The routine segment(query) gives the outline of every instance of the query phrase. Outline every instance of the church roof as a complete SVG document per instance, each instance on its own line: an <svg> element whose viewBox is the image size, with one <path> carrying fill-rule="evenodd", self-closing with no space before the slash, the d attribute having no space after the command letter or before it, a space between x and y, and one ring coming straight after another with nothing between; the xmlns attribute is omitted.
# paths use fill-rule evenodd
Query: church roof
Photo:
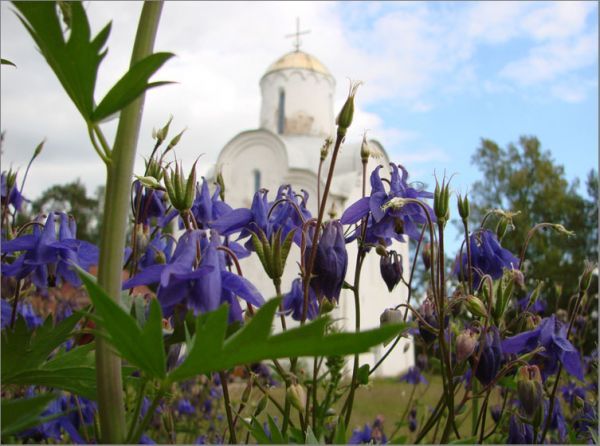
<svg viewBox="0 0 600 446"><path fill-rule="evenodd" d="M277 71L285 69L296 68L304 69L331 76L331 74L327 68L317 59L313 56L300 50L293 51L284 55L272 64L270 66L264 75Z"/></svg>

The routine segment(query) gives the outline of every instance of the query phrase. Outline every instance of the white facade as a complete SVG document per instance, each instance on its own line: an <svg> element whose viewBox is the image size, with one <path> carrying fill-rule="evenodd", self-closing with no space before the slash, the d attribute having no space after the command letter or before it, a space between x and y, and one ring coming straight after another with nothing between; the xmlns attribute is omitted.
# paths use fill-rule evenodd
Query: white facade
<svg viewBox="0 0 600 446"><path fill-rule="evenodd" d="M226 188L226 201L233 207L250 206L256 188L268 188L271 201L281 184L291 184L295 191L306 190L310 195L308 207L316 217L317 172L321 147L326 137L334 134L333 94L336 82L323 65L313 57L300 50L285 55L270 67L260 81L262 100L259 128L239 133L225 145L218 158L217 169L221 170ZM407 288L400 283L390 294L380 275L378 254L370 251L363 265L360 290L361 300L361 329L378 327L380 314L386 309L406 301ZM336 166L327 208L334 202L338 219L344 209L362 196L362 167L360 157L360 142L343 144ZM376 376L396 376L414 364L414 353L412 339L402 339L393 352L376 372ZM264 272L256 255L241 261L244 276L256 285L266 300L276 295L273 285ZM332 316L339 319L344 331L354 331L354 298L351 290L342 290L339 304ZM292 280L298 276L299 247L294 246L289 256L282 282L282 292L287 294ZM346 281L353 284L357 245L353 243L347 246L349 261ZM374 364L387 350L382 345L361 356L360 364ZM379 164L388 166L389 161L384 149L377 141L371 139L370 144L377 146L382 153L382 158L369 161L368 174ZM409 271L407 244L394 243L391 248L402 254L405 274ZM322 192L329 165L326 161L322 175ZM387 175L388 169L381 169L382 178ZM291 318L287 318L289 325L293 325ZM367 194L371 188L367 184Z"/></svg>

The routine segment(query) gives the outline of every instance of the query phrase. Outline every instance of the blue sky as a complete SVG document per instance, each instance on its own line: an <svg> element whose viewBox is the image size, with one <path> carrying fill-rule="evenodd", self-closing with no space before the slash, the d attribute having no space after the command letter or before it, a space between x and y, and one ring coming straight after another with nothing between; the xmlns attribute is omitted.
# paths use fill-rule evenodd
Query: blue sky
<svg viewBox="0 0 600 446"><path fill-rule="evenodd" d="M358 93L356 117L347 139L359 141L364 130L384 144L393 161L407 165L413 179L432 184L433 172L458 174L453 180L455 189L463 193L480 176L469 160L483 136L504 146L524 135L536 135L558 163L564 165L568 180L583 178L598 162L598 2L166 2L155 49L175 52L178 56L163 67L155 79L178 81L174 85L153 90L147 97L137 164L139 169L152 143L150 131L174 115L173 131L188 127L179 149L179 157L189 164L201 153L200 173L208 169L225 143L240 131L257 127L260 104L258 81L268 66L293 46L284 36L294 31L296 16L311 33L302 37L302 48L322 61L337 79L336 110L343 103L347 90L346 77L365 81ZM2 129L7 131L1 166L25 166L31 152L40 140L48 138L44 152L35 163L25 193L34 198L47 186L81 178L91 191L104 181L104 169L88 143L85 126L6 2L1 2L1 56L16 62L18 69L2 67L1 88ZM97 80L99 97L127 68L140 2L110 2L85 3L94 31L113 19L108 55ZM114 131L114 121L106 126L108 136Z"/></svg>

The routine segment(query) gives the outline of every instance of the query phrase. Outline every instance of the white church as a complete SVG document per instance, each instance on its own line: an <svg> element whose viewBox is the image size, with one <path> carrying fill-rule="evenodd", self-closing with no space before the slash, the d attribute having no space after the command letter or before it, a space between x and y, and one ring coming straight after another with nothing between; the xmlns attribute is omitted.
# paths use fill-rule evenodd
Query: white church
<svg viewBox="0 0 600 446"><path fill-rule="evenodd" d="M332 106L337 81L325 66L313 56L301 50L297 31L295 50L284 55L270 65L260 79L262 101L258 128L242 131L232 138L221 150L215 168L208 173L208 179L212 184L216 171L221 170L226 188L226 201L233 207L249 207L255 192L263 187L269 190L269 199L273 200L280 184L290 184L297 193L304 188L309 194L308 207L313 215L317 215L317 173L321 149L326 138L335 136L335 119L337 112ZM379 327L381 314L385 309L406 302L407 288L401 283L390 293L380 275L379 256L373 251L368 254L363 266L361 281L361 330ZM361 141L343 143L336 165L327 208L339 218L344 209L362 196L362 165L360 155ZM414 350L412 340L404 337L376 372L374 376L397 376L414 364ZM257 257L252 256L241 261L244 275L257 287L267 300L276 294L271 281L263 270ZM355 331L354 297L350 290L342 290L338 306L333 313L344 331ZM282 293L287 293L294 278L298 277L299 248L295 244L288 258L282 282ZM381 158L369 160L367 176L380 163L385 166L381 171L382 178L389 174L389 159L381 144L373 139L367 142L381 152ZM381 345L360 356L360 365L368 363L372 367L385 352L387 348ZM346 282L353 283L357 244L347 244L349 261ZM402 255L405 274L409 271L408 246L394 241L392 248ZM331 155L324 163L320 190L323 191Z"/></svg>

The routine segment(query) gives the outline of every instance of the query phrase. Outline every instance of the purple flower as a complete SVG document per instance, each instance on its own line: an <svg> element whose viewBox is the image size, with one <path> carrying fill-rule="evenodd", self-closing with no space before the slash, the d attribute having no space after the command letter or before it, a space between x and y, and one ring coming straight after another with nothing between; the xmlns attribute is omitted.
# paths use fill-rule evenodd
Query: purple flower
<svg viewBox="0 0 600 446"><path fill-rule="evenodd" d="M180 399L177 406L177 411L178 411L180 415L195 415L196 412L195 409L188 399Z"/></svg>
<svg viewBox="0 0 600 446"><path fill-rule="evenodd" d="M512 270L518 268L519 262L517 258L509 251L503 248L498 241L496 236L491 230L481 230L471 235L469 239L471 254L471 260L473 276L473 284L476 289L479 285L483 275L490 275L494 280L502 277L504 269ZM462 281L468 280L468 270L467 255L464 251L462 257L456 260L454 268L454 274Z"/></svg>
<svg viewBox="0 0 600 446"><path fill-rule="evenodd" d="M583 410L575 415L573 421L573 426L579 439L588 441L588 443L594 443L592 433L598 431L598 421L597 412L595 406L587 402L584 402Z"/></svg>
<svg viewBox="0 0 600 446"><path fill-rule="evenodd" d="M167 218L166 211L166 200L165 193L166 192L144 187L138 179L133 182L134 196L132 203L136 224L140 224L149 225L152 218L156 218L159 226L162 227L172 219L175 215L168 214L170 218Z"/></svg>
<svg viewBox="0 0 600 446"><path fill-rule="evenodd" d="M378 166L371 174L370 180L371 186L371 195L360 199L349 207L341 217L341 224L354 224L369 216L367 226L365 241L371 243L384 242L386 246L390 245L393 239L404 242L404 233L417 241L421 235L417 225L427 223L427 217L423 210L418 204L409 203L396 210L391 206L383 211L382 207L391 200L398 197L402 198L423 199L434 197L430 192L420 191L410 186L407 181L408 177L407 171L401 166L391 163L391 171L389 192L386 190L378 172L384 166ZM362 233L361 224L360 224L348 241L352 240ZM426 205L431 219L435 222L435 216L430 207ZM402 170L401 177L398 168Z"/></svg>
<svg viewBox="0 0 600 446"><path fill-rule="evenodd" d="M0 189L1 203L5 206L12 205L15 210L19 211L23 203L26 199L22 195L19 190L16 183L16 173L8 172L2 172L0 176Z"/></svg>
<svg viewBox="0 0 600 446"><path fill-rule="evenodd" d="M75 239L76 231L75 222L63 213L60 214L59 232L57 237L54 218L54 214L50 212L42 231L36 223L33 227L33 232L2 243L1 250L3 254L24 251L13 263L3 265L2 272L5 276L14 277L19 280L31 275L33 283L40 289L45 289L49 286L55 286L61 278L77 287L82 284L73 268L72 263L86 269L97 263L98 255L98 250L96 246L90 243Z"/></svg>
<svg viewBox="0 0 600 446"><path fill-rule="evenodd" d="M401 281L403 272L402 265L402 256L393 251L392 250L389 254L380 258L380 273L390 292L391 292L396 285Z"/></svg>
<svg viewBox="0 0 600 446"><path fill-rule="evenodd" d="M377 417L373 423L372 427L367 424L366 423L363 430L357 429L354 430L352 435L347 444L368 444L372 443L379 444L387 444L387 438L383 432L383 422L381 417Z"/></svg>
<svg viewBox="0 0 600 446"><path fill-rule="evenodd" d="M531 425L523 423L514 415L510 417L509 432L507 444L533 444L534 440L533 433L533 429Z"/></svg>
<svg viewBox="0 0 600 446"><path fill-rule="evenodd" d="M299 321L301 320L303 311L304 301L303 283L301 279L297 278L292 283L291 291L283 296L283 308L285 312L291 312L292 319ZM317 298L313 289L309 286L309 295L307 313L307 319L312 320L318 316L318 305Z"/></svg>
<svg viewBox="0 0 600 446"><path fill-rule="evenodd" d="M577 386L574 382L570 381L565 385L560 388L562 395L564 401L572 408L576 397L578 397L585 401L586 389L582 387Z"/></svg>
<svg viewBox="0 0 600 446"><path fill-rule="evenodd" d="M183 304L192 309L195 313L213 311L226 301L230 306L229 313L230 323L234 320L242 321L241 309L237 300L237 296L256 306L260 306L264 301L257 289L247 280L226 270L224 256L217 249L220 244L220 237L212 231L209 243L205 230L193 230L185 233L181 236L171 260L168 264L158 264L150 266L123 284L123 288L127 289L140 285L159 283L157 294L165 315L171 315L178 304ZM197 264L198 252L202 261Z"/></svg>
<svg viewBox="0 0 600 446"><path fill-rule="evenodd" d="M439 323L437 313L435 309L435 305L431 299L427 298L423 303L419 309L419 313L426 322L432 327L436 329L436 332L432 332L424 323L419 320L418 325L420 335L427 345L431 343L437 338L439 327ZM445 325L449 321L446 317Z"/></svg>
<svg viewBox="0 0 600 446"><path fill-rule="evenodd" d="M521 333L503 341L502 346L505 353L510 354L521 354L529 352L540 346L544 347L544 351L536 355L533 362L539 365L544 380L549 376L557 372L560 360L566 371L580 380L583 380L583 370L579 353L566 337L566 328L553 314L551 317L543 319L539 326L533 330Z"/></svg>
<svg viewBox="0 0 600 446"><path fill-rule="evenodd" d="M318 242L314 266L312 272L314 276L311 280L311 286L314 290L319 301L324 297L332 301L338 301L346 273L348 262L348 258L343 233L343 228L340 222L336 220L332 220L326 224L321 234ZM312 247L312 238L314 227L308 233L307 247L304 254L307 263Z"/></svg>
<svg viewBox="0 0 600 446"><path fill-rule="evenodd" d="M427 384L428 382L426 378L422 375L418 367L413 366L409 368L408 372L407 372L401 376L400 381L406 382L413 385L417 385L420 383Z"/></svg>
<svg viewBox="0 0 600 446"><path fill-rule="evenodd" d="M555 400L552 416L550 422L549 429L558 431L559 439L561 443L565 441L566 436L567 432L566 422L563 414L560 402L557 400ZM549 401L544 400L544 426L548 417L549 405Z"/></svg>
<svg viewBox="0 0 600 446"><path fill-rule="evenodd" d="M216 220L212 224L212 228L216 229L221 235L231 235L239 232L238 241L247 238L253 233L263 232L269 241L272 235L281 229L281 237L285 238L290 231L302 226L304 220L311 218L310 213L305 206L309 195L304 191L304 198L299 202L290 185L280 186L275 202L269 202L267 196L268 192L265 188L257 191L254 196L250 209L239 208L220 216L215 216ZM294 235L294 241L299 245L301 240L301 234L299 230ZM248 240L244 246L249 250L253 250L252 240ZM298 213L298 210L302 215L302 219ZM277 206L272 208L278 202Z"/></svg>
<svg viewBox="0 0 600 446"><path fill-rule="evenodd" d="M168 263L171 259L173 253L174 243L174 239L168 234L163 235L159 229L154 237L150 242L141 258L138 266L140 269L144 269L155 264Z"/></svg>
<svg viewBox="0 0 600 446"><path fill-rule="evenodd" d="M484 385L488 385L495 378L499 371L503 360L503 354L501 341L496 327L492 327L485 336L481 335L479 342L474 352L479 352L480 347L479 343L484 342L483 349L481 353L475 374L475 377ZM472 367L474 364L474 358L472 355L471 359Z"/></svg>

